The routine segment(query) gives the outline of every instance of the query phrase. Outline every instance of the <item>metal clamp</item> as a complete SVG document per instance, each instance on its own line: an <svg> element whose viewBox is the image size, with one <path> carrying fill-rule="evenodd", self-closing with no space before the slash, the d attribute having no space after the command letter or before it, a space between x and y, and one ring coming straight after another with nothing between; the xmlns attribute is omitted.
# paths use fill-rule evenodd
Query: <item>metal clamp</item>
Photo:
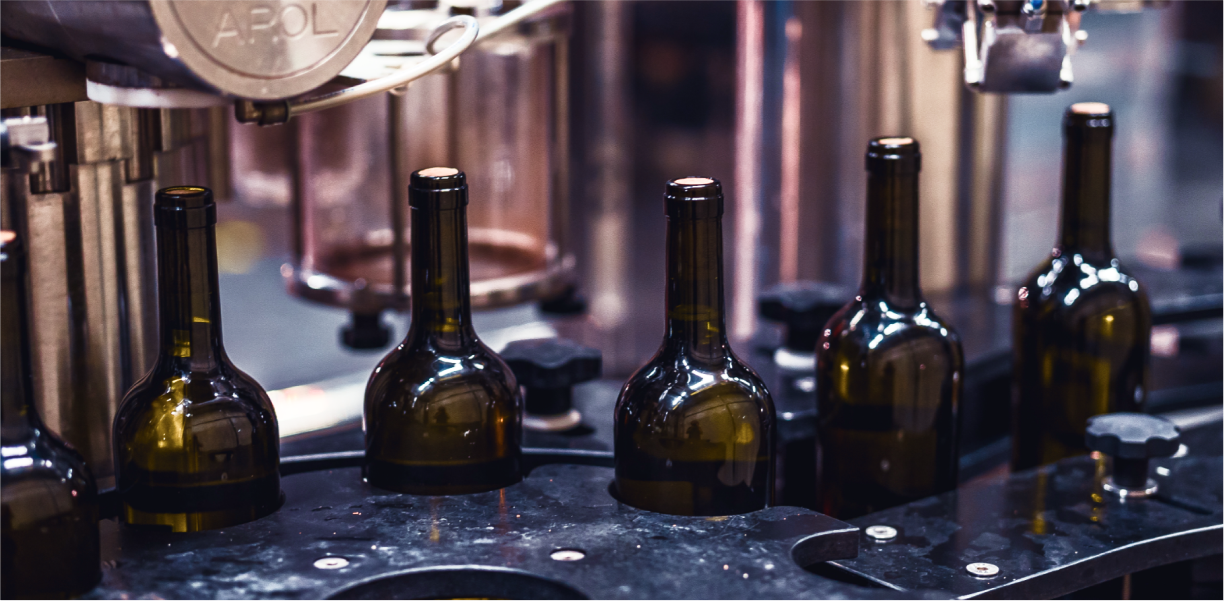
<svg viewBox="0 0 1224 601"><path fill-rule="evenodd" d="M41 116L25 116L0 120L0 160L3 168L29 173L37 173L41 170L42 164L55 160L57 144L50 140L50 129L46 118Z"/></svg>

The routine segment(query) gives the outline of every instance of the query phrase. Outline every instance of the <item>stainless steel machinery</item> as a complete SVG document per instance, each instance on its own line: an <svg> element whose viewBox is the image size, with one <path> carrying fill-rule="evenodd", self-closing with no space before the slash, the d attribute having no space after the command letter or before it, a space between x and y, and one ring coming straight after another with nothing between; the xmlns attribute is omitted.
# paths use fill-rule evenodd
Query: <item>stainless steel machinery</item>
<svg viewBox="0 0 1224 601"><path fill-rule="evenodd" d="M277 100L311 91L330 80L351 62L370 38L385 5L385 0L183 2L160 0L133 2L82 2L46 0L5 2L1 28L6 36L54 49L86 63L92 99L119 104L158 104L209 103L209 95L189 93L195 91L248 99Z"/></svg>
<svg viewBox="0 0 1224 601"><path fill-rule="evenodd" d="M567 284L575 261L565 242L568 199L568 12L563 5L533 17L514 29L468 49L457 63L393 91L294 119L284 128L234 128L236 194L255 203L273 203L288 196L294 220L293 258L283 269L290 292L301 297L353 310L354 324L344 339L353 346L385 346L385 336L361 330L377 326L377 314L384 309L406 310L409 297L406 174L424 165L462 165L468 176L474 200L469 208L473 305L477 309L512 305L554 294ZM342 75L366 82L428 59L427 41L432 28L459 10L444 2L431 9L388 9L370 43ZM495 22L503 11L481 8L477 20L485 25Z"/></svg>

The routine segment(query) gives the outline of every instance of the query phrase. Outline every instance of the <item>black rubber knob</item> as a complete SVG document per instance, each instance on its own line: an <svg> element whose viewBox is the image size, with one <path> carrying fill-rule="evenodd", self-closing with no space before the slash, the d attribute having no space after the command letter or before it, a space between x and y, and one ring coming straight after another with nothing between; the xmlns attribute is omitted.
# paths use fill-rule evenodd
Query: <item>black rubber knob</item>
<svg viewBox="0 0 1224 601"><path fill-rule="evenodd" d="M1091 450L1101 452L1114 458L1112 479L1118 486L1128 489L1141 489L1147 486L1148 463L1150 459L1175 455L1180 446L1180 429L1167 419L1140 413L1113 413L1094 416L1088 420L1085 437L1086 446Z"/></svg>
<svg viewBox="0 0 1224 601"><path fill-rule="evenodd" d="M572 409L572 387L577 384L598 378L602 371L602 356L600 350L582 346L569 340L550 339L516 341L508 344L500 354L513 371L519 383L527 389L525 402L527 414L549 416L565 414Z"/></svg>
<svg viewBox="0 0 1224 601"><path fill-rule="evenodd" d="M827 283L805 281L777 285L762 293L758 299L758 310L761 316L786 325L785 347L794 351L811 353L815 351L816 344L828 320L849 301L855 297L855 288Z"/></svg>
<svg viewBox="0 0 1224 601"><path fill-rule="evenodd" d="M352 313L350 323L345 325L341 328L341 340L344 345L355 350L363 350L380 349L386 347L390 341L391 333L390 328L382 322L380 311L376 313Z"/></svg>

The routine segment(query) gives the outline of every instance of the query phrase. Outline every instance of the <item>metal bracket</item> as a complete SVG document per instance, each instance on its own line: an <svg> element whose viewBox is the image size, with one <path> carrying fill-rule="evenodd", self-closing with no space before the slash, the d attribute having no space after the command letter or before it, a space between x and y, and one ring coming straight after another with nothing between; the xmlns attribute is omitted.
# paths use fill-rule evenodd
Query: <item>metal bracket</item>
<svg viewBox="0 0 1224 601"><path fill-rule="evenodd" d="M55 160L57 144L50 140L50 129L46 118L39 116L25 116L5 119L0 124L0 158L3 168L29 173L39 173L43 164Z"/></svg>
<svg viewBox="0 0 1224 601"><path fill-rule="evenodd" d="M1079 32L1079 12L1088 8L1092 0L938 0L927 3L937 11L934 26L922 32L922 37L934 49L942 50L962 46L965 54L964 81L969 88L982 92L1005 93L1048 93L1067 88L1074 82L1071 57L1076 47L1086 39L1086 32Z"/></svg>

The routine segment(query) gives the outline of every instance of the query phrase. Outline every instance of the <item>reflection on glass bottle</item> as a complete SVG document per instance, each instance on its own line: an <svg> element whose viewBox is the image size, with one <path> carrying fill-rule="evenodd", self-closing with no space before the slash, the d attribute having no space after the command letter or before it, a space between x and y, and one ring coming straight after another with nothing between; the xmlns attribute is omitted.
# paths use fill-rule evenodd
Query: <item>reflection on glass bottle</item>
<svg viewBox="0 0 1224 601"><path fill-rule="evenodd" d="M99 531L99 508L95 482L81 457L43 425L35 409L31 384L29 340L25 328L24 258L14 232L4 231L0 233L0 276L3 280L0 292L0 363L3 372L0 387L0 446L3 459L0 475L2 530L0 537L0 595L4 598L64 598L78 596L93 588L101 577Z"/></svg>
<svg viewBox="0 0 1224 601"><path fill-rule="evenodd" d="M369 484L405 493L438 495L474 493L506 487L521 480L522 401L514 375L500 357L480 341L471 324L466 210L468 191L465 175L456 169L438 167L412 173L408 200L411 208L411 326L406 338L380 362L367 385L364 409L366 451L363 474Z"/></svg>
<svg viewBox="0 0 1224 601"><path fill-rule="evenodd" d="M722 194L719 182L706 178L686 178L669 181L665 198L667 218L667 331L659 352L630 378L621 391L614 415L616 491L621 501L642 509L672 514L709 516L743 513L765 508L771 499L775 417L773 403L760 378L733 354L726 338L722 282Z"/></svg>
<svg viewBox="0 0 1224 601"><path fill-rule="evenodd" d="M198 187L170 187L156 193L154 211L157 237L159 309L161 346L156 364L124 397L114 421L114 440L118 490L122 501L122 519L130 525L165 528L175 532L192 532L244 523L272 513L281 504L278 423L267 393L250 377L233 366L222 345L215 229L217 211L210 190Z"/></svg>
<svg viewBox="0 0 1224 601"><path fill-rule="evenodd" d="M867 234L864 277L858 296L830 319L817 346L817 476L821 512L840 518L859 516L952 489L957 483L958 405L962 387L963 355L959 339L949 324L933 313L924 299L918 282L918 179L921 159L918 142L910 138L877 138L868 144Z"/></svg>
<svg viewBox="0 0 1224 601"><path fill-rule="evenodd" d="M1110 236L1110 195L1111 157L1114 116L1108 105L1093 102L1071 105L1063 120L1065 144L1063 201L1060 237L1051 255L1032 272L1018 291L1013 320L1014 351L1013 384L1013 470L1025 469L1088 452L1083 442L1087 420L1094 415L1122 411L1141 411L1146 395L1151 326L1149 304L1143 287L1119 264Z"/></svg>

